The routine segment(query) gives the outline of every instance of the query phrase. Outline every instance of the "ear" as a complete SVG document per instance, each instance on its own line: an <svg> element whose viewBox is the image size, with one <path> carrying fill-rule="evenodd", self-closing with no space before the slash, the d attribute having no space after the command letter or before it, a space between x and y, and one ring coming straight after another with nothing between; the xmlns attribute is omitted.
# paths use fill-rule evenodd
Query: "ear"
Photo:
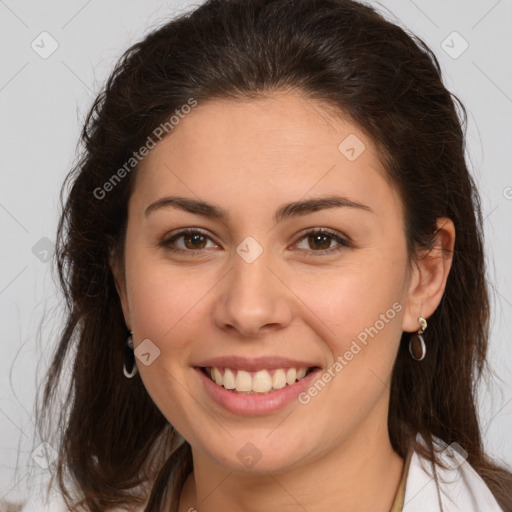
<svg viewBox="0 0 512 512"><path fill-rule="evenodd" d="M408 332L416 332L419 328L418 317L421 316L427 319L434 313L442 298L452 263L455 240L455 228L451 219L445 218L438 218L437 225L436 243L432 249L423 251L413 263L408 286L407 296L405 302L405 311L402 321L402 330Z"/></svg>
<svg viewBox="0 0 512 512"><path fill-rule="evenodd" d="M115 284L120 300L126 325L129 331L132 331L131 317L126 288L126 281L124 267L119 260L119 258L115 256L113 252L111 252L109 262Z"/></svg>

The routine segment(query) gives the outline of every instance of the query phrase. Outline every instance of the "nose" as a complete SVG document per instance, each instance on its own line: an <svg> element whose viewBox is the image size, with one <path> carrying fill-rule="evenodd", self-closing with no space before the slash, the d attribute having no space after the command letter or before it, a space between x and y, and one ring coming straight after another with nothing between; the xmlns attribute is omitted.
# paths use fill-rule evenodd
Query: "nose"
<svg viewBox="0 0 512 512"><path fill-rule="evenodd" d="M215 324L220 328L224 330L236 331L241 337L252 338L277 330L282 329L289 325L293 316L292 309L291 291L272 267L272 255L264 251L257 259L249 263L237 254L233 255L233 268L222 281L220 286L217 290L218 295L214 305L213 315Z"/></svg>

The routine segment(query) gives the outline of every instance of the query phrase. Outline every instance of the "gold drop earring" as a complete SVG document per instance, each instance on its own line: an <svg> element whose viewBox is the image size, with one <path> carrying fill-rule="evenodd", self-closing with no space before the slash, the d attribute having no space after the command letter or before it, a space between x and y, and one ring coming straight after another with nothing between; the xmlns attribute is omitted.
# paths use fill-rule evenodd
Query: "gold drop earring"
<svg viewBox="0 0 512 512"><path fill-rule="evenodd" d="M422 335L427 327L427 323L426 319L420 316L418 320L420 327L417 332L417 333L411 336L409 342L409 351L413 359L417 361L423 360L426 354L426 345Z"/></svg>

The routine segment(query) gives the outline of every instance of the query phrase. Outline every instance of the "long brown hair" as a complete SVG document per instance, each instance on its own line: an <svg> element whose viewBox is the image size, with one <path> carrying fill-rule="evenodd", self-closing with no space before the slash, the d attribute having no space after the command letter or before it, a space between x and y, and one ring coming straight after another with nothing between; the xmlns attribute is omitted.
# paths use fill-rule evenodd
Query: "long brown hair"
<svg viewBox="0 0 512 512"><path fill-rule="evenodd" d="M393 448L403 457L418 431L427 439L430 433L449 443L456 442L468 453L468 461L483 478L505 511L512 511L512 475L489 459L484 452L475 399L476 385L485 371L489 329L489 302L485 274L480 200L465 160L466 111L460 100L444 87L438 60L422 40L389 21L367 5L350 0L209 0L194 10L164 24L125 52L88 113L81 136L84 151L68 177L62 191L63 212L58 225L56 263L68 313L47 377L37 414L41 438L50 439L53 431L58 452L55 476L71 509L74 502L93 512L119 507L132 508L147 502L147 511L176 510L182 484L192 469L191 445L181 439L150 398L139 376L128 380L122 375L123 347L127 331L109 262L112 255L122 264L128 205L137 166L125 171L121 180L111 180L162 123L193 98L199 103L216 98L239 99L268 95L277 90L297 91L307 98L323 101L341 115L350 117L377 145L391 184L399 191L404 205L407 246L411 262L420 249L432 246L438 217L448 217L455 223L456 237L452 266L441 303L429 320L427 357L419 365L407 354L408 333L404 334L393 371L388 426ZM59 395L59 384L70 367L70 390L63 396ZM416 449L432 459L434 453L417 444ZM60 414L53 415L53 405L60 407Z"/></svg>

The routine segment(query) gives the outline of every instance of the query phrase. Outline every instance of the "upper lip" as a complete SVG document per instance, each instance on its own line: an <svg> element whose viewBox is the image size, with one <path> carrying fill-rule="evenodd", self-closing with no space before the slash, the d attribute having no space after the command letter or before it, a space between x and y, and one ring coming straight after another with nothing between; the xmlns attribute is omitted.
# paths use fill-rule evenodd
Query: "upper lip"
<svg viewBox="0 0 512 512"><path fill-rule="evenodd" d="M304 361L274 356L267 356L255 358L250 358L235 356L226 356L224 357L217 357L202 361L193 366L200 367L212 367L227 368L251 371L256 371L266 369L293 368L300 368L304 367L309 368L319 366L311 362Z"/></svg>

